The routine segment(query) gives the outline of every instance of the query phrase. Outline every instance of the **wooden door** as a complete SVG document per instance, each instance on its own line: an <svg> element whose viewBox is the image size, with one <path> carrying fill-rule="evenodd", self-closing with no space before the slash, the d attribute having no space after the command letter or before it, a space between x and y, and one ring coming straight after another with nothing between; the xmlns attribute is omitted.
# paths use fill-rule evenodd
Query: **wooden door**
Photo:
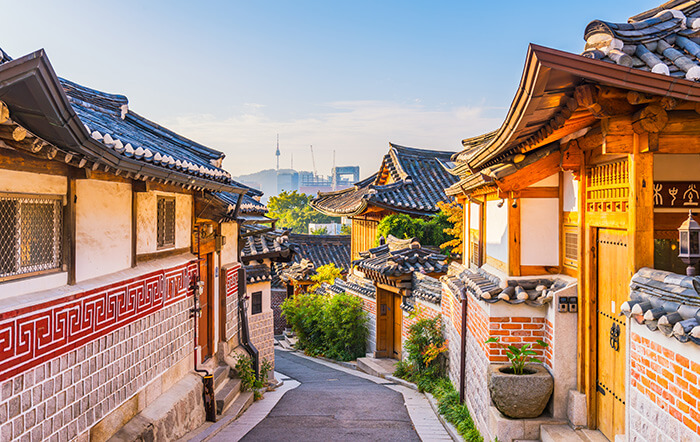
<svg viewBox="0 0 700 442"><path fill-rule="evenodd" d="M214 319L212 298L213 294L213 290L212 260L213 254L211 253L204 256L199 263L200 280L204 283L202 292L199 299L201 311L198 324L198 343L201 348L202 361L211 356L211 352L213 348L212 342L213 334L213 319Z"/></svg>
<svg viewBox="0 0 700 442"><path fill-rule="evenodd" d="M393 294L383 289L377 289L377 315L376 346L375 357L393 357L393 314L392 316L393 306L392 302Z"/></svg>
<svg viewBox="0 0 700 442"><path fill-rule="evenodd" d="M393 351L391 357L400 360L402 352L402 311L400 307L402 302L402 296L394 294L393 297L392 313L393 321Z"/></svg>
<svg viewBox="0 0 700 442"><path fill-rule="evenodd" d="M596 407L597 425L600 431L610 440L614 440L616 435L625 433L626 328L625 322L619 318L619 307L628 299L629 291L627 236L626 230L597 229L597 254L596 265L597 281L596 285L597 301L597 362Z"/></svg>

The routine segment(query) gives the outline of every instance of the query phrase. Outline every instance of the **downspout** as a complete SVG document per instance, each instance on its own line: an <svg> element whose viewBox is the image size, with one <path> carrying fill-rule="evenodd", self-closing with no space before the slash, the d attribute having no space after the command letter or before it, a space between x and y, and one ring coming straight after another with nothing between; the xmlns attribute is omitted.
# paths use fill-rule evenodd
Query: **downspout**
<svg viewBox="0 0 700 442"><path fill-rule="evenodd" d="M250 333L247 312L247 302L248 297L246 293L246 279L245 270L242 266L239 270L239 291L238 296L239 323L241 338L241 344L248 353L251 356L256 379L259 379L259 353L253 344L250 339Z"/></svg>
<svg viewBox="0 0 700 442"><path fill-rule="evenodd" d="M461 333L460 356L460 369L459 392L459 400L460 404L464 404L465 394L466 360L465 362L466 352L466 342L467 320L467 297L465 296L464 289L462 289L461 298Z"/></svg>

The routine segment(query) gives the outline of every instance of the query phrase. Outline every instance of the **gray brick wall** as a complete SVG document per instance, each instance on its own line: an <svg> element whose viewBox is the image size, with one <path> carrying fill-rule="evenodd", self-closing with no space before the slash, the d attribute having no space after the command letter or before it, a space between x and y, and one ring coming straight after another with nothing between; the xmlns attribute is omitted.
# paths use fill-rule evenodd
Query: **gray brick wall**
<svg viewBox="0 0 700 442"><path fill-rule="evenodd" d="M629 438L630 442L652 441L696 441L700 440L700 436L660 407L635 388L630 388L629 421L630 433Z"/></svg>
<svg viewBox="0 0 700 442"><path fill-rule="evenodd" d="M188 319L191 298L187 298L113 332L3 382L0 388L0 440L64 441L73 439L77 437L179 361L188 356L193 350L192 320Z"/></svg>
<svg viewBox="0 0 700 442"><path fill-rule="evenodd" d="M251 340L253 344L259 352L260 362L266 359L271 363L274 371L274 361L275 363L274 350L273 321L273 312L271 310L253 315L249 319L249 324Z"/></svg>

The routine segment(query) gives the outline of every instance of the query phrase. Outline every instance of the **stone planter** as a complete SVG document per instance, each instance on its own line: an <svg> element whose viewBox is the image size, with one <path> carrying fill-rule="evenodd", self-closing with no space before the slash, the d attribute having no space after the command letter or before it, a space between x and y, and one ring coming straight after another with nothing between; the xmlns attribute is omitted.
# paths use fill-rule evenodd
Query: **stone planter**
<svg viewBox="0 0 700 442"><path fill-rule="evenodd" d="M544 366L537 364L526 365L525 370L529 374L516 375L502 371L510 369L510 365L491 365L489 376L489 391L492 399L497 409L506 416L512 418L535 418L542 414L552 394L554 381L551 375Z"/></svg>

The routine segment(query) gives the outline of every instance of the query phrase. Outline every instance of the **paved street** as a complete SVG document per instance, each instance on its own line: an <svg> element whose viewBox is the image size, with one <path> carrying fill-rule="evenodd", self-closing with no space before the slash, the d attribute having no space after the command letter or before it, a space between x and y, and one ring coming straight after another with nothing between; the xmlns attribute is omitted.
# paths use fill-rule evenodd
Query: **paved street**
<svg viewBox="0 0 700 442"><path fill-rule="evenodd" d="M241 440L248 441L274 441L389 440L415 441L420 440L414 428L406 408L402 394L387 387L301 357L293 353L277 350L276 355L276 370L300 382L300 386L287 392L265 418ZM213 440L227 440L225 428Z"/></svg>

